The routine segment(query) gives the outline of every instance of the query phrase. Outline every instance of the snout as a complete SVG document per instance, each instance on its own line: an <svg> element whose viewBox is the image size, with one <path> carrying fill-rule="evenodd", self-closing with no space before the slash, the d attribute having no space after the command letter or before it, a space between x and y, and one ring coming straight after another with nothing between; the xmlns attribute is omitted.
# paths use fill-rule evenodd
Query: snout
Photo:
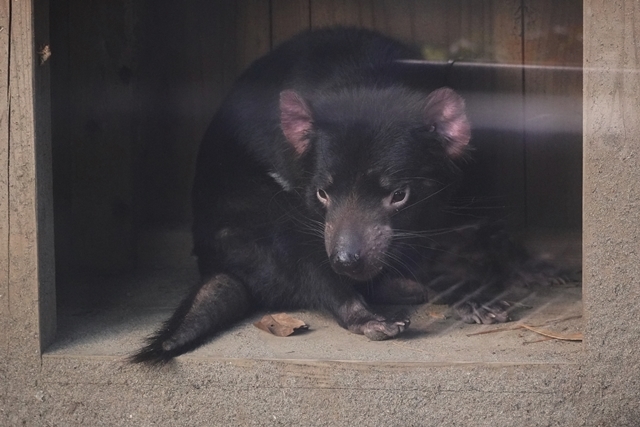
<svg viewBox="0 0 640 427"><path fill-rule="evenodd" d="M335 272L342 275L346 275L356 280L363 281L375 277L383 268L387 250L391 236L391 228L382 224L366 225L350 222L342 222L338 228L328 223L325 230L325 241L327 253L332 267Z"/></svg>
<svg viewBox="0 0 640 427"><path fill-rule="evenodd" d="M332 251L329 255L331 264L334 271L339 274L344 274L350 276L358 276L362 274L365 266L365 261L362 256L363 248L362 239L355 233L351 232L347 232L340 235Z"/></svg>

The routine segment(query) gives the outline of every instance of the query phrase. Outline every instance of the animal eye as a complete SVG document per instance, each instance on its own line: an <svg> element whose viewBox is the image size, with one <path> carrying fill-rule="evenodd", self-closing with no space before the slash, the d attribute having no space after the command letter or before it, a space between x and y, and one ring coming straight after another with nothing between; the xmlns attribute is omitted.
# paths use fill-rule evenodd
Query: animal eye
<svg viewBox="0 0 640 427"><path fill-rule="evenodd" d="M399 190L395 190L391 196L390 203L392 205L397 205L405 202L408 197L408 189L403 189Z"/></svg>
<svg viewBox="0 0 640 427"><path fill-rule="evenodd" d="M430 132L435 132L436 130L436 124L431 124L428 130Z"/></svg>
<svg viewBox="0 0 640 427"><path fill-rule="evenodd" d="M325 190L321 189L318 189L316 194L318 199L320 200L320 202L326 205L328 202L329 198Z"/></svg>

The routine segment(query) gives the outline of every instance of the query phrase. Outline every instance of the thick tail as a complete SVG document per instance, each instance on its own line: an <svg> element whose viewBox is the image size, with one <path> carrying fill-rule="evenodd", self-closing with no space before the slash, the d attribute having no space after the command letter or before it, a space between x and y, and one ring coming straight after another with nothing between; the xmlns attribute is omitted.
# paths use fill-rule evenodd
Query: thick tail
<svg viewBox="0 0 640 427"><path fill-rule="evenodd" d="M217 274L206 280L187 297L182 302L170 319L166 321L160 330L147 339L147 345L128 358L131 363L145 363L153 365L162 364L181 354L194 350L215 334L231 324L243 318L249 310L250 304L250 297L244 285L240 282L225 274Z"/></svg>

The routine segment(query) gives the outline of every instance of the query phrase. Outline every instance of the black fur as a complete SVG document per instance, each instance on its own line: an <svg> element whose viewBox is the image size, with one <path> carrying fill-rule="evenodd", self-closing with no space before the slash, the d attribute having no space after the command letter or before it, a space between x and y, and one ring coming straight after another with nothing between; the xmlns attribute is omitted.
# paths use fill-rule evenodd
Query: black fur
<svg viewBox="0 0 640 427"><path fill-rule="evenodd" d="M462 99L447 87L427 93L405 84L394 60L419 58L412 49L371 31L350 29L327 29L301 34L257 61L241 76L212 121L200 148L193 190L193 239L202 280L145 348L132 357L132 362L165 362L202 344L216 333L254 310L313 309L331 313L342 327L375 340L391 338L403 332L410 322L403 317L385 317L372 311L365 299L385 303L420 303L426 301L425 285L433 285L457 303L464 320L488 323L508 320L503 308L493 298L512 272L500 258L505 251L486 246L493 238L482 238L484 227L452 229L445 209L461 175L457 164L465 157L470 134ZM470 251L485 258L469 267L464 261ZM447 258L457 244L464 256Z"/></svg>

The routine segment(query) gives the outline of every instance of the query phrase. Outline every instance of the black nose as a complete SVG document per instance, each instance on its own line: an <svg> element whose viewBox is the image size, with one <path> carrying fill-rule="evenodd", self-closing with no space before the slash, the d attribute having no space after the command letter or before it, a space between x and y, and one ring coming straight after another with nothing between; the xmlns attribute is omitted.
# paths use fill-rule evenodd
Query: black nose
<svg viewBox="0 0 640 427"><path fill-rule="evenodd" d="M337 250L331 257L331 265L336 273L350 275L362 273L364 264L363 260L358 252L346 250Z"/></svg>

